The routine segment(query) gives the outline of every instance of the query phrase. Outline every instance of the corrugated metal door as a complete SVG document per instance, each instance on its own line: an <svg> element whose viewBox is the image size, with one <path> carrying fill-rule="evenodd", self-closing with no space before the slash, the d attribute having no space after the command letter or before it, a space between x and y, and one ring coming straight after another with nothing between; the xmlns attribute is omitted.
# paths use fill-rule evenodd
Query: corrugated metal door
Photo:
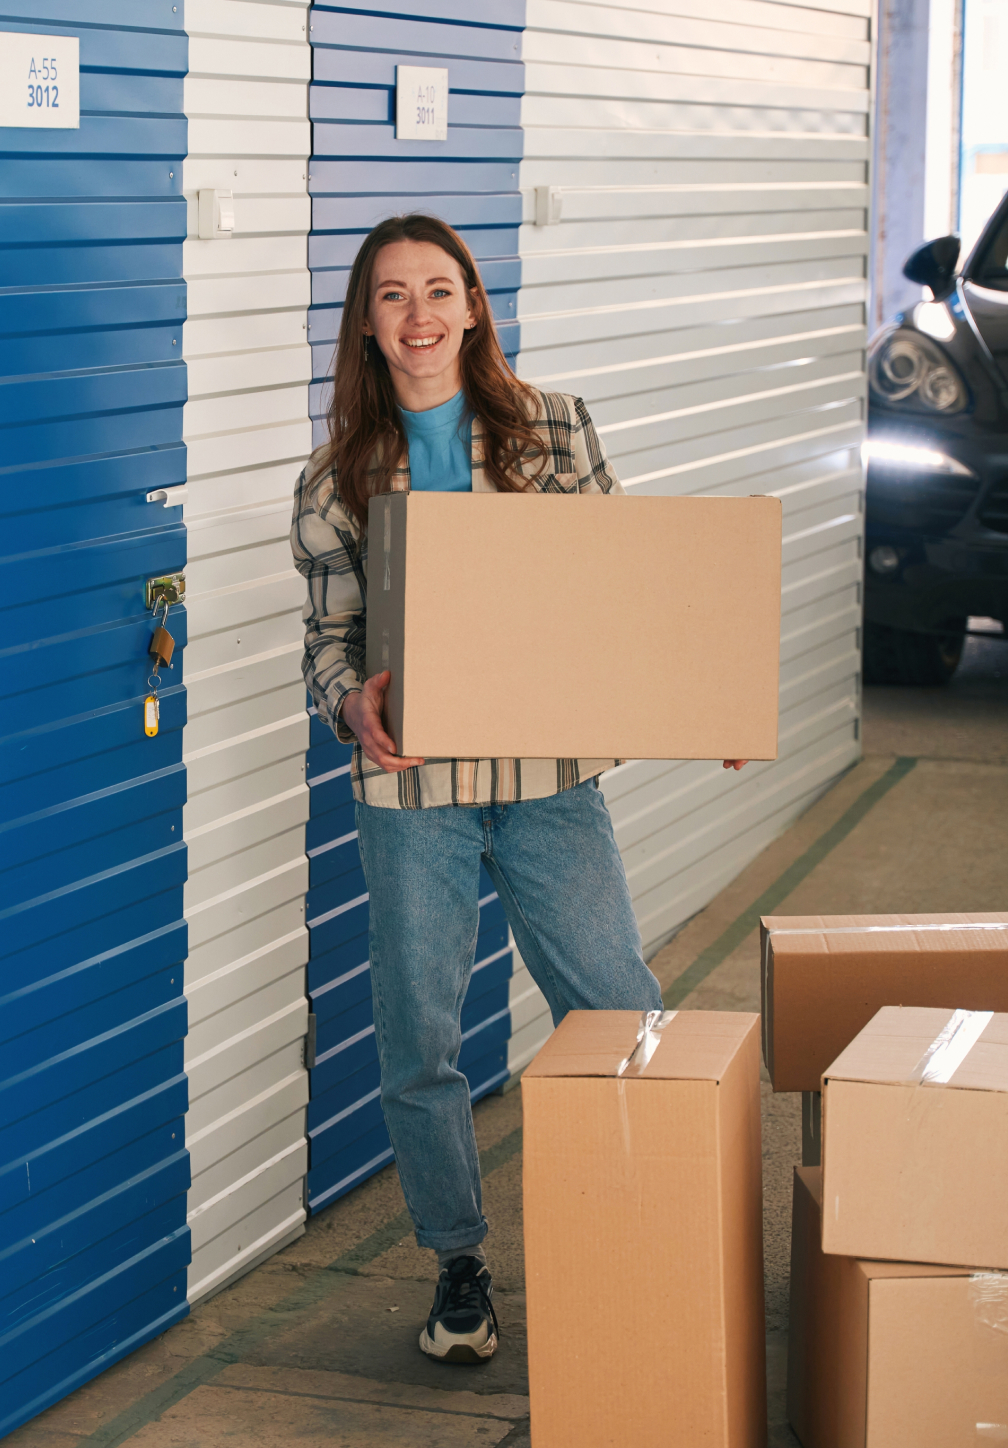
<svg viewBox="0 0 1008 1448"><path fill-rule="evenodd" d="M186 226L180 167L187 143L181 96L187 51L180 3L136 10L122 0L34 0L30 23L22 10L0 14L0 30L80 36L80 129L0 129L0 236L0 350L4 552L0 684L0 992L0 1435L37 1413L185 1314L190 1246L185 1207L190 1168L184 1144L186 1003L182 993L185 769L182 762L184 609L173 610L170 626L179 646L162 692L160 733L149 739L142 729L152 623L144 602L144 579L183 567L187 548L179 509L146 502L148 490L185 483L182 243Z"/></svg>
<svg viewBox="0 0 1008 1448"><path fill-rule="evenodd" d="M303 584L292 565L288 540L293 483L310 449L307 236L310 219L307 191L309 51L305 0L187 0L190 70L184 86L190 146L183 173L190 224L184 254L190 317L185 336L190 385L183 426L189 459L189 715L184 752L190 780L184 825L191 867L184 901L190 939L185 985L191 1019L186 1055L191 1101L186 1127L194 1177L188 1203L194 1251L188 1286L191 1302L219 1288L303 1232L308 1080L304 1064L307 864L305 853L307 721L301 673ZM232 192L235 229L231 240L199 238L198 192Z"/></svg>
<svg viewBox="0 0 1008 1448"><path fill-rule="evenodd" d="M316 444L324 438L324 380L329 374L349 268L366 230L390 213L421 209L439 214L462 232L480 263L507 353L517 352L518 259L521 51L524 0L491 0L475 11L461 0L401 0L385 9L351 0L344 4L312 7L313 82L311 87L313 228L309 243L313 304L309 316L313 360L312 411ZM308 1198L310 1211L331 1202L393 1158L380 1108L367 948L368 906L355 835L349 777L349 752L312 713L308 773L312 801L307 843L311 870L307 917L311 938L309 991L318 1029L309 1111L310 1163ZM512 952L503 910L484 871L477 961L462 1017L464 1041L460 1061L475 1098L501 1084L508 1076ZM448 68L450 92L447 142L396 142L394 131L396 64Z"/></svg>
<svg viewBox="0 0 1008 1448"><path fill-rule="evenodd" d="M661 14L628 4L594 5L575 0L528 0L525 64L520 376L585 398L623 482L646 493L775 494L785 505L780 760L727 777L718 764L633 762L604 780L647 951L653 952L858 757L861 507L871 39L871 0L837 0L825 7L732 0L714 13L699 0L673 0ZM561 217L555 225L535 225L535 187L558 187Z"/></svg>

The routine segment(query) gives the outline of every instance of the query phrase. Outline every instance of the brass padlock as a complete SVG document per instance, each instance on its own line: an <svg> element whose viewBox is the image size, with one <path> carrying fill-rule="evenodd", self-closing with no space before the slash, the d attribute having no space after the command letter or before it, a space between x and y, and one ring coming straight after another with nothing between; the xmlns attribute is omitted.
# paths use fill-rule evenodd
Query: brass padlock
<svg viewBox="0 0 1008 1448"><path fill-rule="evenodd" d="M169 666L175 646L174 638L162 624L156 628L151 639L149 651L157 660L155 667L162 665Z"/></svg>

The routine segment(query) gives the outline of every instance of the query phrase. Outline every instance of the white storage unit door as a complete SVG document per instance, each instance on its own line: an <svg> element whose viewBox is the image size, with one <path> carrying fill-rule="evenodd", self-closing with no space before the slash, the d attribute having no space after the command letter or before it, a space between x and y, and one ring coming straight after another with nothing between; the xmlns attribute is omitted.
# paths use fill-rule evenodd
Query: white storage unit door
<svg viewBox="0 0 1008 1448"><path fill-rule="evenodd" d="M183 741L190 788L184 817L190 872L184 900L191 947L184 983L189 1005L187 1144L192 1160L190 1302L216 1290L304 1231L305 1118L308 1084L304 1063L307 865L304 836L309 801L304 772L308 725L301 674L303 582L293 569L288 542L293 484L310 449L307 237L311 214L307 195L309 47L305 4L295 0L186 0L191 65L184 89L190 140L183 181L190 216L183 264L191 301L184 343L190 385L183 426L188 452L188 722ZM234 233L232 239L199 239L198 193L209 189L233 193Z"/></svg>
<svg viewBox="0 0 1008 1448"><path fill-rule="evenodd" d="M796 5L758 0L671 0L601 5L572 0L528 0L525 65L520 375L542 386L583 395L618 471L631 493L778 495L785 511L779 760L727 776L718 763L628 763L603 781L649 955L858 757L862 470L871 36L871 0ZM558 187L559 222L535 225L537 187ZM540 193L540 220L548 222L547 193Z"/></svg>

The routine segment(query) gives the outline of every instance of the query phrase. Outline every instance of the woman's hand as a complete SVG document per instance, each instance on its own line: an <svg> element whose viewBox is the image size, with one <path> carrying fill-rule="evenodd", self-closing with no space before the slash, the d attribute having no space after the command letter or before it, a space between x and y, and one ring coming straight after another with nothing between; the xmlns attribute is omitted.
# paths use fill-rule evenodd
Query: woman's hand
<svg viewBox="0 0 1008 1448"><path fill-rule="evenodd" d="M739 770L750 761L743 759L729 760L727 759L723 761L723 769L730 769Z"/></svg>
<svg viewBox="0 0 1008 1448"><path fill-rule="evenodd" d="M360 692L351 693L345 699L341 712L341 719L357 738L366 757L387 773L401 772L412 767L423 765L424 760L420 758L401 758L397 755L394 742L385 731L382 724L382 710L391 673L387 670L368 679Z"/></svg>

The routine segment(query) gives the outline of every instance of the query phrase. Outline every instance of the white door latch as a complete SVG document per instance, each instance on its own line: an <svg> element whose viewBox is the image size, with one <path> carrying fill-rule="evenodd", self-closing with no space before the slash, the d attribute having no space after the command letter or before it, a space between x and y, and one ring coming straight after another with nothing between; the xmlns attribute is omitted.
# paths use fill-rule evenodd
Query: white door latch
<svg viewBox="0 0 1008 1448"><path fill-rule="evenodd" d="M231 239L235 227L235 218L233 192L230 190L200 189L198 195L198 234L201 239Z"/></svg>
<svg viewBox="0 0 1008 1448"><path fill-rule="evenodd" d="M165 507L173 507L182 505L188 498L188 489L187 484L173 487L160 488L147 493L146 501L150 503L163 503Z"/></svg>

